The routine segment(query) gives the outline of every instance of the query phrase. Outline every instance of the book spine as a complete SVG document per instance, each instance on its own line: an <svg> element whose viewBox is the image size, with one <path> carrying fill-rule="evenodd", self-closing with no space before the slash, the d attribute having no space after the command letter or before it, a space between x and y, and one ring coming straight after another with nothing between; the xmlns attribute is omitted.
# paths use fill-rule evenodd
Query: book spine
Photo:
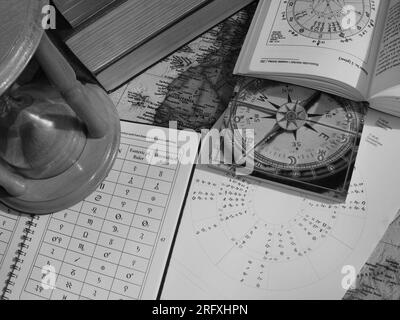
<svg viewBox="0 0 400 320"><path fill-rule="evenodd" d="M10 270L8 274L8 280L6 281L6 285L4 290L1 296L0 295L0 300L9 300L9 297L12 293L13 287L15 286L15 282L17 278L22 266L31 242L32 242L32 237L35 233L35 229L37 226L37 221L40 217L34 216L29 220L27 221L23 230L23 235L20 237L21 241L18 245L18 248L15 253L15 258L13 259L13 263L10 267Z"/></svg>

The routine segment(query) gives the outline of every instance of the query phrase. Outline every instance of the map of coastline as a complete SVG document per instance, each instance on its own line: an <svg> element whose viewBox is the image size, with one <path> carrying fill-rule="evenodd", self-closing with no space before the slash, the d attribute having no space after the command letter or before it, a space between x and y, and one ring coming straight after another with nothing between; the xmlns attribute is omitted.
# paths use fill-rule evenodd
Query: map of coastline
<svg viewBox="0 0 400 320"><path fill-rule="evenodd" d="M234 67L255 10L255 6L251 5L221 23L143 73L110 95L117 106L121 119L168 127L170 121L178 121L178 128L187 128L198 130L211 127L225 110L233 93L237 78L233 74Z"/></svg>

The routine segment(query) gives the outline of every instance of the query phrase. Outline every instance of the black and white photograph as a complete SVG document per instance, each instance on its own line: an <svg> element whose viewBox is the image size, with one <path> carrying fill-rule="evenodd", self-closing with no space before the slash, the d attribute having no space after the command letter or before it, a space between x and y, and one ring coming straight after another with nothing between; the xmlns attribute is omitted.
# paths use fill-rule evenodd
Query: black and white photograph
<svg viewBox="0 0 400 320"><path fill-rule="evenodd" d="M400 0L0 0L0 299L4 305L15 300L129 300L149 317L200 318L250 316L265 308L267 302L289 301L400 300Z"/></svg>

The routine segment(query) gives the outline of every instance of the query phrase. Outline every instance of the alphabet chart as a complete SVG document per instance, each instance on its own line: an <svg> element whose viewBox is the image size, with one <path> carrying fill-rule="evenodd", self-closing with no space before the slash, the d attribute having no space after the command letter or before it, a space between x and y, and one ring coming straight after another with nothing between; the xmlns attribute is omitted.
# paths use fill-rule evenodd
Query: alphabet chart
<svg viewBox="0 0 400 320"><path fill-rule="evenodd" d="M37 221L31 245L36 250L29 249L17 277L24 280L16 283L9 298L15 299L156 299L159 290L192 169L196 153L192 155L192 161L187 165L175 160L179 160L178 151L179 143L170 141L168 135L172 133L177 134L177 130L157 129L166 135L150 141L148 132L154 128L149 126L125 122L121 122L122 134L118 156L111 172L97 190L84 201L67 210L48 216L41 216ZM189 135L198 140L197 134L185 132L185 136Z"/></svg>
<svg viewBox="0 0 400 320"><path fill-rule="evenodd" d="M2 269L5 256L10 246L11 241L16 232L19 216L15 215L8 214L0 212L0 269ZM11 210L1 206L2 211L11 213Z"/></svg>

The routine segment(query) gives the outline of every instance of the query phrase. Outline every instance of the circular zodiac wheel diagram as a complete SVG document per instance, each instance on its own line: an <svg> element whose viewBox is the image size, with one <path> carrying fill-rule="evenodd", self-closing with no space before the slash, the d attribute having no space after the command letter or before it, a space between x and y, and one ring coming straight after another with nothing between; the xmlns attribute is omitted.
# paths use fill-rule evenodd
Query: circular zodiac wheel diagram
<svg viewBox="0 0 400 320"><path fill-rule="evenodd" d="M340 273L345 259L350 255L357 244L364 227L367 210L365 187L357 174L350 187L347 203L331 204L309 200L299 194L293 195L251 184L243 180L214 174L199 178L195 176L189 205L195 236L209 259L217 268L230 278L247 287L272 291L288 291L305 287L317 282L336 270Z"/></svg>
<svg viewBox="0 0 400 320"><path fill-rule="evenodd" d="M314 39L323 40L331 40L349 38L359 33L367 27L370 21L372 6L370 0L355 0L351 1L341 0L291 0L287 2L286 15L287 20L292 29L298 34Z"/></svg>
<svg viewBox="0 0 400 320"><path fill-rule="evenodd" d="M240 145L245 138L240 136L240 132L251 129L254 134L254 145L253 149L256 171L268 175L272 175L282 178L290 178L302 181L309 181L326 178L332 179L335 175L347 169L353 160L353 153L358 141L363 122L363 117L359 106L347 100L307 88L264 80L255 79L242 86L231 105L231 112L225 115L225 125L238 132L235 142Z"/></svg>

